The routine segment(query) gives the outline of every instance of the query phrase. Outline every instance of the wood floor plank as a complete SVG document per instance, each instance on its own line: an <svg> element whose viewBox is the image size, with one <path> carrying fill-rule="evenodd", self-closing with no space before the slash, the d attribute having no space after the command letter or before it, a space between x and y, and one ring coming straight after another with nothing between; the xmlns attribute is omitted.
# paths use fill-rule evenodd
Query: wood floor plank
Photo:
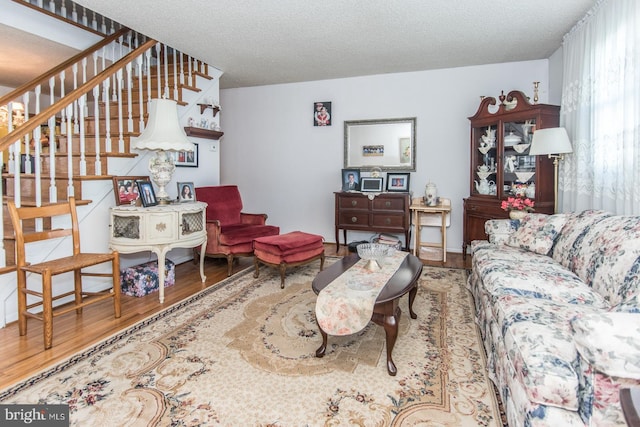
<svg viewBox="0 0 640 427"><path fill-rule="evenodd" d="M73 355L90 346L194 294L227 278L226 271L226 259L205 259L205 267L206 283L202 284L199 273L199 267L192 262L187 262L176 266L176 284L165 289L165 303L160 305L157 292L140 298L122 295L121 307L122 315L118 320L113 317L113 305L110 299L85 307L82 314L77 316L74 311L55 318L54 325L53 347L45 351L43 347L42 322L32 319L28 320L28 331L26 336L19 336L17 322L12 323L0 329L0 389L10 386ZM448 253L446 266L456 268L469 268L470 256L464 263L461 254ZM325 244L325 255L343 255L347 253L343 245L336 254L335 244ZM241 258L234 266L234 272L253 265L253 258ZM422 261L426 265L444 266L442 262Z"/></svg>

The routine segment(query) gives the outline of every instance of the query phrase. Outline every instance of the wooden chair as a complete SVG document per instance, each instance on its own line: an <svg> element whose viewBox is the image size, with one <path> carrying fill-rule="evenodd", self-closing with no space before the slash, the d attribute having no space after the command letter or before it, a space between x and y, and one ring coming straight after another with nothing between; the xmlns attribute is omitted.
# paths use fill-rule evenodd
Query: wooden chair
<svg viewBox="0 0 640 427"><path fill-rule="evenodd" d="M14 229L16 244L16 255L19 327L21 337L27 333L27 317L32 317L43 321L44 348L48 349L52 347L53 327L53 317L75 310L80 315L84 306L109 298L113 298L115 317L119 318L121 314L120 301L119 255L117 251L109 253L82 253L80 249L80 239L75 200L72 196L67 202L38 207L17 207L13 201L8 201L8 208ZM72 253L67 256L36 263L27 262L26 245L39 241L62 238L72 236ZM83 290L82 281L83 276L112 277L113 288L98 292L88 292ZM69 227L40 231L32 230L35 218L47 218L66 216L70 218ZM70 272L74 273L74 290L53 296L52 276ZM27 273L37 274L41 276L42 288L40 292L27 287ZM84 272L83 268L111 262L112 273ZM75 294L74 304L65 304L54 309L53 301ZM36 296L39 300L27 305L27 295ZM29 310L42 305L42 313L34 313ZM35 252L36 247L29 245L30 255ZM55 247L55 253L61 252L61 248ZM43 246L36 244L41 250ZM23 228L23 221L27 222Z"/></svg>

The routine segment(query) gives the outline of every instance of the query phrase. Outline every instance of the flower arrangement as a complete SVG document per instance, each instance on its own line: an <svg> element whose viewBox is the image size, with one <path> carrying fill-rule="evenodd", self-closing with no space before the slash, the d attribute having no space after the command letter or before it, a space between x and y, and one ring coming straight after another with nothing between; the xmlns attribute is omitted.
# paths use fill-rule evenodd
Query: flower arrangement
<svg viewBox="0 0 640 427"><path fill-rule="evenodd" d="M506 211L518 210L519 211L531 212L534 211L534 201L528 198L516 197L509 197L501 202L501 208Z"/></svg>

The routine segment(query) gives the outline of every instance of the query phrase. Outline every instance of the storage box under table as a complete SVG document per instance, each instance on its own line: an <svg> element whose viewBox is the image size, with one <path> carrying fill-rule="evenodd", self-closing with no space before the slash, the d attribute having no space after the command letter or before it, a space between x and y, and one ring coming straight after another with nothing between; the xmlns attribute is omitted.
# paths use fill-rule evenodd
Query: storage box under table
<svg viewBox="0 0 640 427"><path fill-rule="evenodd" d="M140 297L159 290L158 281L158 261L151 261L146 263L122 269L120 273L121 281L121 292L126 295ZM171 286L175 284L175 265L170 259L165 259L165 287Z"/></svg>

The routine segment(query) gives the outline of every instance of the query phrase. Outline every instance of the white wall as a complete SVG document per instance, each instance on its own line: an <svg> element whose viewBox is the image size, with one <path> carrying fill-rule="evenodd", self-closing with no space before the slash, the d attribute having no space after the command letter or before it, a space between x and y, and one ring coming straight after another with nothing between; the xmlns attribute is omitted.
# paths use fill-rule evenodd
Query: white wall
<svg viewBox="0 0 640 427"><path fill-rule="evenodd" d="M410 183L414 196L421 196L428 181L436 183L440 196L452 199L451 226L448 231L448 251L461 252L462 238L462 198L469 196L469 122L467 118L476 112L481 95L498 97L501 91L521 90L533 98L533 81L540 81L540 103L548 102L549 73L547 60L530 61L416 72L221 90L221 125L225 135L221 143L221 184L238 184L242 195L246 212L266 212L269 216L268 223L281 226L281 232L300 230L322 235L327 242L335 242L334 223L334 191L339 191L343 164L343 121L350 120L385 118L417 117L417 170L411 174ZM313 104L317 101L332 101L332 127L313 127ZM367 239L372 235L349 232L348 240Z"/></svg>
<svg viewBox="0 0 640 427"><path fill-rule="evenodd" d="M561 105L562 88L563 78L563 48L561 47L555 51L549 59L549 99L548 101L550 104Z"/></svg>

